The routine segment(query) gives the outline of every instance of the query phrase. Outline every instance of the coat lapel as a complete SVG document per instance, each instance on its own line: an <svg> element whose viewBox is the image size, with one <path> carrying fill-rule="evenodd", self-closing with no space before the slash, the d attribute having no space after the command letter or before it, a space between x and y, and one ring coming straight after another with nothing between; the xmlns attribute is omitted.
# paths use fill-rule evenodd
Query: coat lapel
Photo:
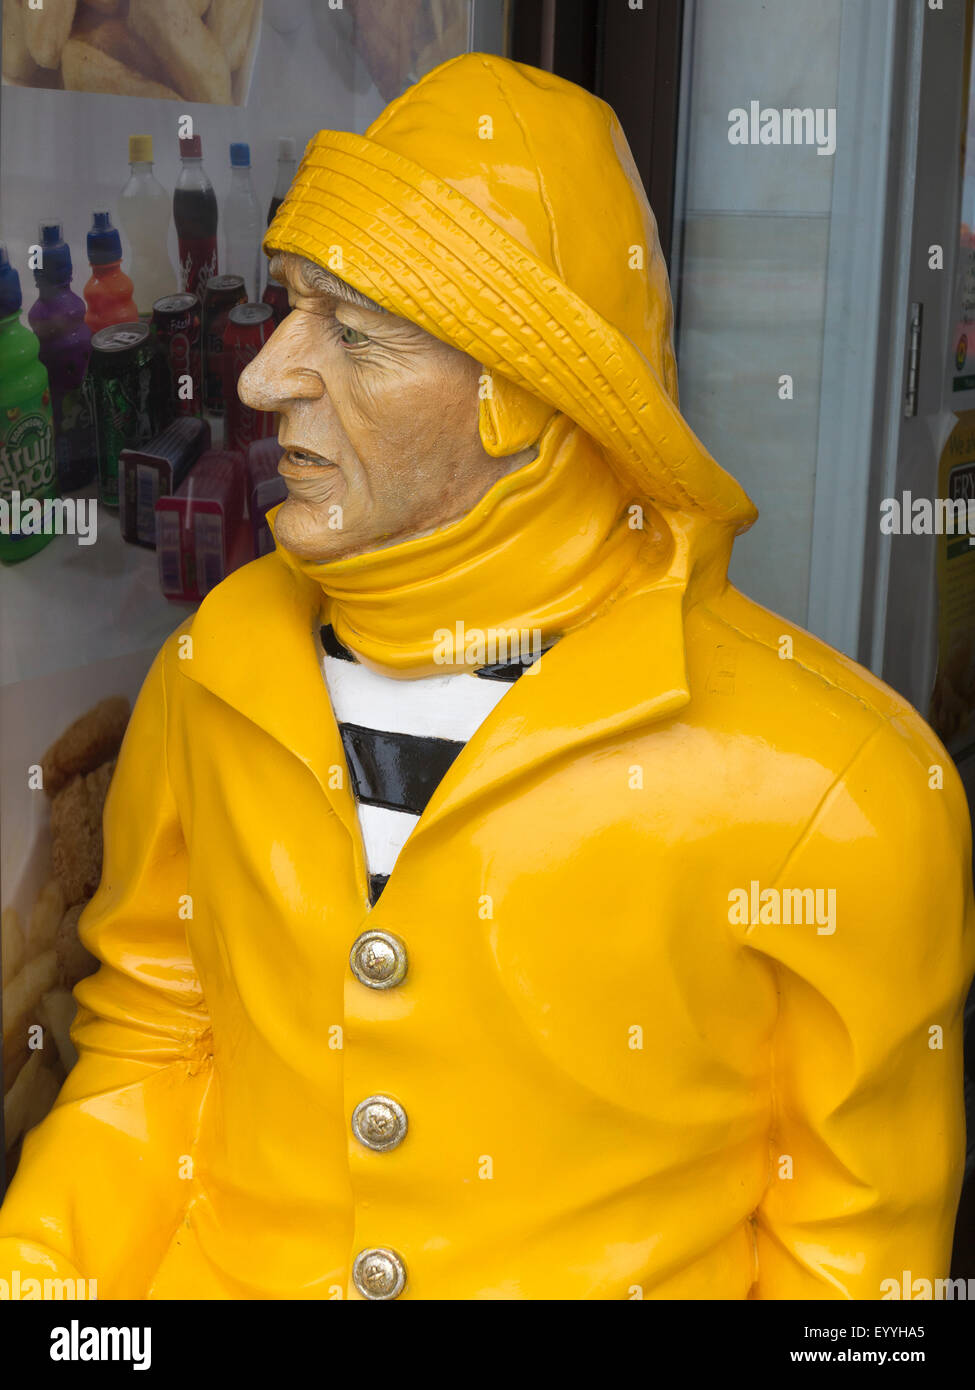
<svg viewBox="0 0 975 1390"><path fill-rule="evenodd" d="M345 775L337 787L333 768L346 769L345 754L320 667L316 639L322 595L315 584L289 568L275 552L237 570L206 597L194 618L192 658L181 663L184 672L255 724L306 764L339 817L354 839L358 840L354 798Z"/></svg>
<svg viewBox="0 0 975 1390"><path fill-rule="evenodd" d="M530 772L544 762L576 746L620 735L628 729L663 718L690 700L685 667L682 611L683 583L666 583L613 605L606 614L558 641L539 661L537 670L522 675L465 746L432 797L410 839L415 840L439 821L500 785Z"/></svg>

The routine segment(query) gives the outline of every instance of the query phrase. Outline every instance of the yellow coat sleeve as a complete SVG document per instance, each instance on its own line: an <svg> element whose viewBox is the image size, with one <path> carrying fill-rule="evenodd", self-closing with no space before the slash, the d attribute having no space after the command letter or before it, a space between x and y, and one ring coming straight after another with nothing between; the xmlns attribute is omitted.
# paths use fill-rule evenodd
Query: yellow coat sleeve
<svg viewBox="0 0 975 1390"><path fill-rule="evenodd" d="M772 1116L768 1188L754 1219L757 1281L752 1295L761 1299L879 1299L891 1290L882 1281L947 1276L965 1153L962 1044L962 1012L974 956L970 822L963 789L947 753L919 720L909 715L879 727L826 796L778 875L777 888L835 890L835 931L825 926L761 924L747 927L747 942L771 962L778 990L778 1018L771 1041Z"/></svg>
<svg viewBox="0 0 975 1390"><path fill-rule="evenodd" d="M142 1297L181 1221L192 1192L190 1159L210 1067L209 1024L198 980L189 956L184 925L188 861L166 766L166 651L165 647L150 671L131 718L105 808L103 873L98 891L82 915L79 934L102 967L74 990L79 1009L71 1032L80 1056L48 1117L26 1138L19 1168L0 1212L0 1277L78 1276L97 1281L98 1297Z"/></svg>

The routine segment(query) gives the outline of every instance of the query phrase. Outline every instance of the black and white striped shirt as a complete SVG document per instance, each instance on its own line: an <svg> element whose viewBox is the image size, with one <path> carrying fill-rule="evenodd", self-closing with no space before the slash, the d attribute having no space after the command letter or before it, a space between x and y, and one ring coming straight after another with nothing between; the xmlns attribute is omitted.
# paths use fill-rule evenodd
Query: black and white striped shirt
<svg viewBox="0 0 975 1390"><path fill-rule="evenodd" d="M344 746L366 856L372 905L379 899L402 848L448 768L510 686L531 663L532 657L464 672L405 680L381 675L358 662L354 654L341 644L330 626L320 628L323 673Z"/></svg>

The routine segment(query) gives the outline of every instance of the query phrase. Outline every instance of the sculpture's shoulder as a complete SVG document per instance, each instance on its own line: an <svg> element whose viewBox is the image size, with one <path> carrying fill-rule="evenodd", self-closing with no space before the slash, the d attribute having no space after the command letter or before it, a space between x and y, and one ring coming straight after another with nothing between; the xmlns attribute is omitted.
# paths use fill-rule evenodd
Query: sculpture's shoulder
<svg viewBox="0 0 975 1390"><path fill-rule="evenodd" d="M841 775L867 744L876 742L885 755L919 772L937 764L944 768L944 778L958 782L949 754L921 715L901 696L859 664L792 623L751 600L729 585L718 595L690 608L686 629L689 674L693 699L700 701L713 720L726 705L739 731L759 738L786 758L809 757Z"/></svg>
<svg viewBox="0 0 975 1390"><path fill-rule="evenodd" d="M276 550L235 570L207 594L194 612L187 616L167 640L158 656L167 688L177 696L183 684L180 675L225 695L228 684L244 690L250 682L261 681L268 670L281 670L281 677L295 653L309 646L318 600L311 584L286 564Z"/></svg>
<svg viewBox="0 0 975 1390"><path fill-rule="evenodd" d="M947 750L920 714L884 682L813 636L730 589L689 611L685 630L692 698L688 709L711 753L711 779L733 809L729 822L734 833L736 817L757 830L750 853L769 848L776 875L787 874L789 886L821 883L835 889L847 922L839 952L853 951L851 970L901 951L916 964L917 982L936 968L923 943L936 931L942 953L937 966L954 990L975 966L975 917L971 886L971 819L964 785Z"/></svg>
<svg viewBox="0 0 975 1390"><path fill-rule="evenodd" d="M282 560L276 549L233 570L203 598L199 606L167 639L164 651L187 634L198 636L221 630L234 637L249 631L251 641L257 636L257 625L264 621L288 621L298 605L302 610L310 606L307 591L312 585Z"/></svg>

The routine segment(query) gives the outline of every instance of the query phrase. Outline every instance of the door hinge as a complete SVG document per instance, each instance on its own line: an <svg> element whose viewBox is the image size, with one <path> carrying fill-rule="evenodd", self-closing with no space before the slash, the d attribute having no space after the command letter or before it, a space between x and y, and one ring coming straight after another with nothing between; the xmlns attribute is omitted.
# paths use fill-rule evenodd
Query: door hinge
<svg viewBox="0 0 975 1390"><path fill-rule="evenodd" d="M908 349L906 390L904 404L904 417L913 417L917 415L923 311L923 303L915 302L911 305Z"/></svg>

